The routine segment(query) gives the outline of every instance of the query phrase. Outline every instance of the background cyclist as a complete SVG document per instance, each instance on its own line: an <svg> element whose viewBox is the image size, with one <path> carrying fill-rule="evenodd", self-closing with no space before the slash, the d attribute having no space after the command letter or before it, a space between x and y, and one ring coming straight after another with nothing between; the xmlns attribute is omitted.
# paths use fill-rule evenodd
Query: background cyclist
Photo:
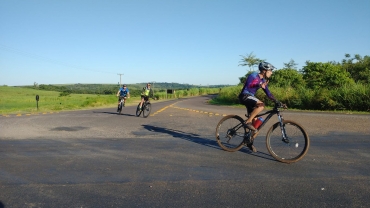
<svg viewBox="0 0 370 208"><path fill-rule="evenodd" d="M116 96L118 97L119 95L118 102L118 106L117 113L119 110L120 101L123 97L124 102L123 100L123 107L125 104L126 98L130 98L130 94L129 90L125 84L118 90L118 91Z"/></svg>
<svg viewBox="0 0 370 208"><path fill-rule="evenodd" d="M141 101L139 107L139 109L140 111L143 104L144 100L146 101L150 98L149 97L153 98L154 94L152 89L151 88L151 84L149 83L147 83L147 86L143 88L141 95Z"/></svg>

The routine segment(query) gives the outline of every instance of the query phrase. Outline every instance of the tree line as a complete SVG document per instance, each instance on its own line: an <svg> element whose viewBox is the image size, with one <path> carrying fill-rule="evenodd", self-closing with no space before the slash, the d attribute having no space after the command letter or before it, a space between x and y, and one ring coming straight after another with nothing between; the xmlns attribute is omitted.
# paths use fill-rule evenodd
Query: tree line
<svg viewBox="0 0 370 208"><path fill-rule="evenodd" d="M51 91L55 91L60 92L60 96L67 96L71 94L92 94L111 95L115 95L118 91L120 87L120 84L80 84L82 83L61 85L53 84L39 84L35 82L32 86L21 86L23 87L41 90ZM220 88L228 85L212 85L206 86L186 84L176 83L170 82L172 83L164 82L151 82L152 88L155 92L166 92L167 89L184 90L188 90L194 88ZM133 84L127 84L128 89L129 88L131 96L135 97L140 96L143 87L145 87L147 83L137 83Z"/></svg>

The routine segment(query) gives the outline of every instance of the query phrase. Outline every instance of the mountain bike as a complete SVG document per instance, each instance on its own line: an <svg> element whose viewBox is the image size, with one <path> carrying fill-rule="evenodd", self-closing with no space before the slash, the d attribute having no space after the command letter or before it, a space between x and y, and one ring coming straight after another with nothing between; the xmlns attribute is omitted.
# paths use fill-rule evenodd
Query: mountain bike
<svg viewBox="0 0 370 208"><path fill-rule="evenodd" d="M142 114L144 118L148 117L151 111L151 104L149 100L145 99L145 101L144 101L141 109L139 108L140 106L140 101L137 107L136 114L137 117L139 117L141 113L142 113Z"/></svg>
<svg viewBox="0 0 370 208"><path fill-rule="evenodd" d="M284 120L279 109L282 108L287 109L286 105L279 102L275 102L274 108L266 112L258 114L256 118L266 115L268 115L259 127L258 127L256 132L252 131L245 127L245 122L249 117L249 111L245 115L247 119L243 120L239 115L228 115L222 118L217 125L216 130L216 138L217 142L222 149L226 151L233 152L240 150L245 145L252 144L259 132L271 118L272 116L277 115L279 121L272 125L268 131L266 137L266 147L271 156L277 160L284 163L292 163L301 160L306 154L310 145L310 140L308 135L302 126L295 122L288 120Z"/></svg>
<svg viewBox="0 0 370 208"><path fill-rule="evenodd" d="M124 98L126 97L123 96L118 97L120 98L120 102L118 106L118 110L117 110L120 115L122 111L122 109L125 105L125 101Z"/></svg>

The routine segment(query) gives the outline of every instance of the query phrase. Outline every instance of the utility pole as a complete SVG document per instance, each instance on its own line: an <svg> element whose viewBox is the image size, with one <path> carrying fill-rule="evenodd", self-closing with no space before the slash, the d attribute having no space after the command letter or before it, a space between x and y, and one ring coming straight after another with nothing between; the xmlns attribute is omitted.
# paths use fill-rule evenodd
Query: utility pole
<svg viewBox="0 0 370 208"><path fill-rule="evenodd" d="M122 85L121 80L121 76L125 74L116 74L120 76L120 87Z"/></svg>

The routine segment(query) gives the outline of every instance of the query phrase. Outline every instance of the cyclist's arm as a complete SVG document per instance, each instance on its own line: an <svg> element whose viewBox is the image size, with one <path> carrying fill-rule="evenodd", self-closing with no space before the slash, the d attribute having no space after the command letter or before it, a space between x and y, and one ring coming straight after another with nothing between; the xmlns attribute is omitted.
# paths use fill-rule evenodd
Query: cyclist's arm
<svg viewBox="0 0 370 208"><path fill-rule="evenodd" d="M267 84L264 89L263 89L268 98L273 101L276 101L276 99L269 90Z"/></svg>
<svg viewBox="0 0 370 208"><path fill-rule="evenodd" d="M150 98L154 98L154 93L152 89L150 89L149 96Z"/></svg>

